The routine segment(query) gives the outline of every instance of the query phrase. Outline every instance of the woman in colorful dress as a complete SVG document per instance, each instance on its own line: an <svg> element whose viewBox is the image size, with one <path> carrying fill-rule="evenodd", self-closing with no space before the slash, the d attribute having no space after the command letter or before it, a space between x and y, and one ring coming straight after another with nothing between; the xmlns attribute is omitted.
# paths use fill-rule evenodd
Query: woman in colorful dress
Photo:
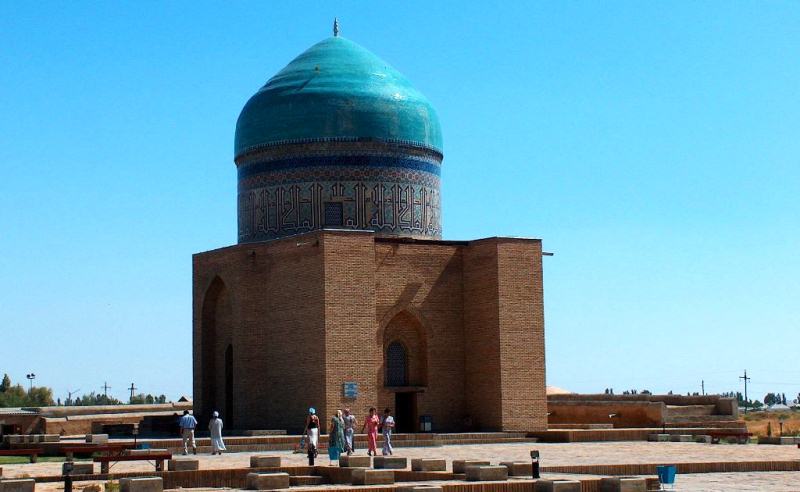
<svg viewBox="0 0 800 492"><path fill-rule="evenodd" d="M362 427L362 434L366 428L368 443L368 455L375 456L377 455L377 442L378 428L380 425L380 419L374 406L369 409L369 415L366 419Z"/></svg>
<svg viewBox="0 0 800 492"><path fill-rule="evenodd" d="M328 452L331 463L338 460L345 446L344 431L343 433L344 423L341 410L337 410L336 415L331 419L331 423L329 438Z"/></svg>

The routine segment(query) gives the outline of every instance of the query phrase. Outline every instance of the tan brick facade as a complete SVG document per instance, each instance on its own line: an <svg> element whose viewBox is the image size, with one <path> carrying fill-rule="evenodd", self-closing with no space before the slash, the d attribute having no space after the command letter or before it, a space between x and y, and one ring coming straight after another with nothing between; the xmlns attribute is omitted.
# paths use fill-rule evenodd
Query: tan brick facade
<svg viewBox="0 0 800 492"><path fill-rule="evenodd" d="M419 416L431 415L435 431L486 430L546 430L546 414L541 242L537 240L494 238L465 242L381 238L370 232L324 230L269 242L243 244L194 255L194 410L204 418L212 410L220 410L229 428L300 430L307 408L315 405L325 424L336 409L350 406L361 422L369 406L394 408L400 429L417 430ZM345 399L344 382L358 383L358 398ZM387 371L387 349L392 343L402 356L394 356L392 370Z"/></svg>

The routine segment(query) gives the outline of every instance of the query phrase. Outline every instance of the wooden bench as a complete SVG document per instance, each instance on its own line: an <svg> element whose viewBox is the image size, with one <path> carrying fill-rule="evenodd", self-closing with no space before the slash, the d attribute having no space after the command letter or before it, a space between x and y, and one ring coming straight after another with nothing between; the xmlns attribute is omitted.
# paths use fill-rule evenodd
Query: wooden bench
<svg viewBox="0 0 800 492"><path fill-rule="evenodd" d="M752 433L746 432L720 431L712 431L705 434L710 436L713 444L718 444L722 438L736 438L739 443L746 443L752 435Z"/></svg>
<svg viewBox="0 0 800 492"><path fill-rule="evenodd" d="M155 471L164 471L164 461L172 459L172 453L161 453L155 453L136 455L123 455L103 456L94 458L93 461L101 463L101 473L105 474L109 473L110 463L115 463L123 461L150 461L155 462Z"/></svg>
<svg viewBox="0 0 800 492"><path fill-rule="evenodd" d="M37 463L38 456L41 452L41 449L11 449L9 450L0 450L0 456L28 456L31 463Z"/></svg>
<svg viewBox="0 0 800 492"><path fill-rule="evenodd" d="M113 455L121 455L126 450L135 448L135 444L119 443L118 444L90 445L65 446L60 449L65 455L68 460L72 460L75 455L90 455L96 453L105 453L110 456Z"/></svg>

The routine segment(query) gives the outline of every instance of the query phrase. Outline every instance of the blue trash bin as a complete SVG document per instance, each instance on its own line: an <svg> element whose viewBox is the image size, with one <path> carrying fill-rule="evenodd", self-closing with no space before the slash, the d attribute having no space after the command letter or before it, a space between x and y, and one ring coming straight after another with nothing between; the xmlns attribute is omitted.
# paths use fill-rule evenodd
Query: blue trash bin
<svg viewBox="0 0 800 492"><path fill-rule="evenodd" d="M674 485L677 469L676 465L661 465L657 467L657 473L660 483L666 485Z"/></svg>

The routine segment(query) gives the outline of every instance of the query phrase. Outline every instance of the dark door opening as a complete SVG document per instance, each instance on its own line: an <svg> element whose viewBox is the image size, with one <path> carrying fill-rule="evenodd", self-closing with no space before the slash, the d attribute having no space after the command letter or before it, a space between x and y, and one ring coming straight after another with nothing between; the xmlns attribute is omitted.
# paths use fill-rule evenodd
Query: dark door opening
<svg viewBox="0 0 800 492"><path fill-rule="evenodd" d="M416 411L416 392L399 392L395 394L395 411L394 416L396 424L396 432L401 433L412 433L417 431L417 427L416 422L417 418Z"/></svg>

